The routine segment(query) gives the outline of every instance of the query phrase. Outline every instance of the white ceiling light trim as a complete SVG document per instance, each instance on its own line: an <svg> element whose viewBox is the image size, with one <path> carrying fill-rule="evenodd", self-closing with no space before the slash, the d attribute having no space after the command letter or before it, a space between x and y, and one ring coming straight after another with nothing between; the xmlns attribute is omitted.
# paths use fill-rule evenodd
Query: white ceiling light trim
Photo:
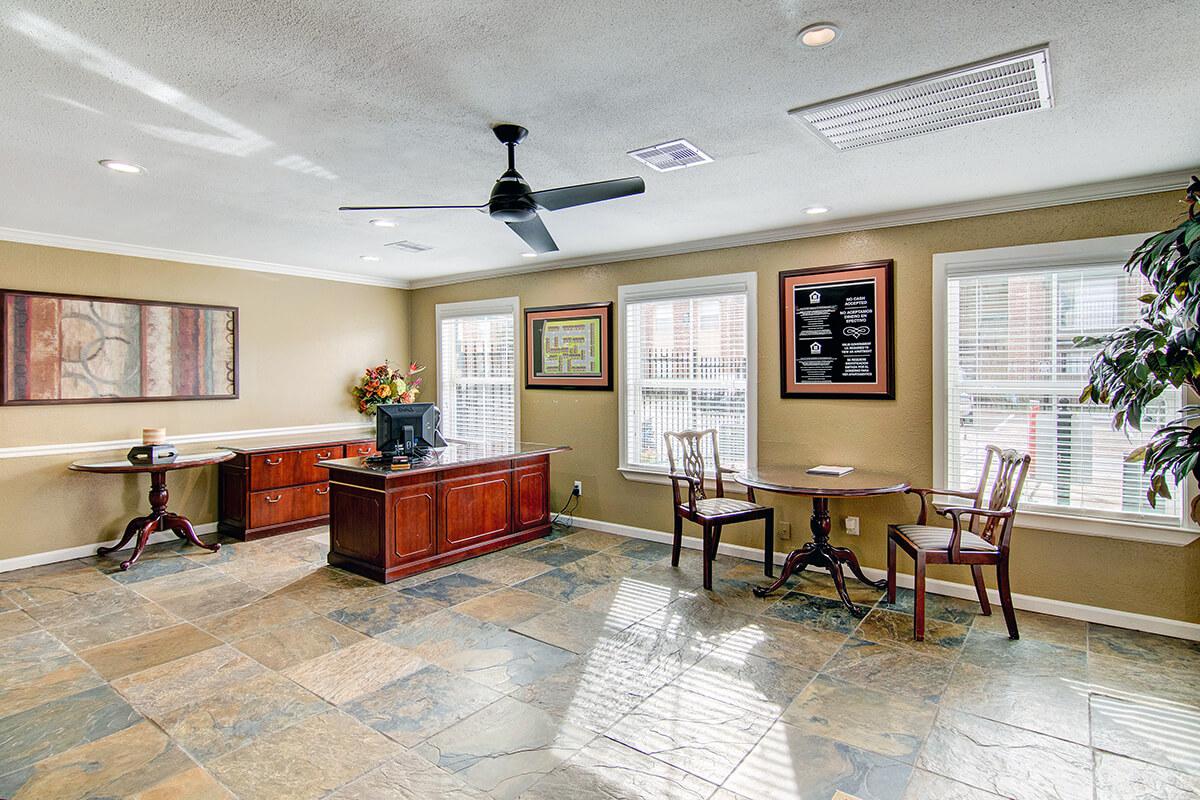
<svg viewBox="0 0 1200 800"><path fill-rule="evenodd" d="M358 274L214 255L50 233L0 227L0 240L68 249L128 256L224 268L236 269L314 279L393 288L408 288L409 281L374 275Z"/></svg>
<svg viewBox="0 0 1200 800"><path fill-rule="evenodd" d="M1047 45L840 98L795 109L788 112L828 144L841 151L901 140L960 126L1049 108L1053 106L1050 77L1049 50Z"/></svg>

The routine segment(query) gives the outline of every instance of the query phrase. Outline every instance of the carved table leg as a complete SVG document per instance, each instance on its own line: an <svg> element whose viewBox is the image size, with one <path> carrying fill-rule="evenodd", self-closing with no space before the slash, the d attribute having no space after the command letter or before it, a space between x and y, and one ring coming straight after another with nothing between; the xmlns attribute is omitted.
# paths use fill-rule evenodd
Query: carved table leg
<svg viewBox="0 0 1200 800"><path fill-rule="evenodd" d="M139 517L132 520L128 523L120 541L116 545L110 546L102 546L97 549L98 555L106 555L123 549L134 537L143 526L149 521L149 517Z"/></svg>
<svg viewBox="0 0 1200 800"><path fill-rule="evenodd" d="M757 586L752 589L753 594L759 597L764 597L783 586L792 575L803 571L809 564L816 552L812 542L808 542L800 548L791 552L786 559L782 567L780 577L768 586Z"/></svg>
<svg viewBox="0 0 1200 800"><path fill-rule="evenodd" d="M136 535L137 539L132 556L120 564L120 570L127 570L139 560L151 534L161 530L172 530L180 538L184 539L196 546L215 552L220 548L219 542L209 545L200 540L190 522L186 517L166 511L169 498L164 471L155 471L151 473L151 486L148 497L151 507L150 515L132 520L127 526L121 540L114 546L97 548L98 555L104 555L121 550Z"/></svg>
<svg viewBox="0 0 1200 800"><path fill-rule="evenodd" d="M831 552L835 558L847 565L856 579L865 584L872 587L881 589L886 588L887 583L886 579L875 581L869 580L863 571L854 552L848 548L844 547L832 547Z"/></svg>
<svg viewBox="0 0 1200 800"><path fill-rule="evenodd" d="M176 533L179 538L183 539L198 547L214 552L220 549L220 543L206 544L197 536L191 523L186 517L168 512L164 518L164 526Z"/></svg>

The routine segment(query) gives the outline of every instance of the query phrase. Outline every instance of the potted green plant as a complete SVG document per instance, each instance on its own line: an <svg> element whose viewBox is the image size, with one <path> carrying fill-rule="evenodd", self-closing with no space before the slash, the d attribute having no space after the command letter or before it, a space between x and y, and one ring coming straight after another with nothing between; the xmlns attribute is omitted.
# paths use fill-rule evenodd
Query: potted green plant
<svg viewBox="0 0 1200 800"><path fill-rule="evenodd" d="M1090 365L1089 382L1083 390L1079 401L1108 405L1114 411L1113 428L1140 430L1143 414L1148 404L1169 387L1187 387L1200 394L1200 219L1195 211L1200 195L1200 179L1194 176L1186 191L1187 216L1178 226L1151 236L1132 253L1125 269L1142 273L1152 290L1140 298L1143 305L1138 321L1102 337L1076 337L1076 345L1100 348ZM1194 426L1200 418L1200 405L1190 404L1182 406L1177 417L1155 431L1147 444L1131 452L1128 461L1140 461L1149 478L1148 501L1154 507L1157 497L1170 498L1170 484L1178 485L1190 475L1200 478L1200 430ZM1196 519L1196 501L1190 511Z"/></svg>

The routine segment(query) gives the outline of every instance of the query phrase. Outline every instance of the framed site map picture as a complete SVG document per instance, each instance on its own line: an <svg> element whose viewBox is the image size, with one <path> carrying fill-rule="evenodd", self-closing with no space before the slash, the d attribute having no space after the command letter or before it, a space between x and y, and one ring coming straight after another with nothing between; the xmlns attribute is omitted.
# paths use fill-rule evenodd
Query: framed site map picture
<svg viewBox="0 0 1200 800"><path fill-rule="evenodd" d="M603 303L532 308L525 309L526 357L526 388L612 390L612 362L611 339L613 303Z"/></svg>
<svg viewBox="0 0 1200 800"><path fill-rule="evenodd" d="M66 404L209 399L236 399L238 395L238 309L229 307L5 290L0 290L0 405Z"/></svg>

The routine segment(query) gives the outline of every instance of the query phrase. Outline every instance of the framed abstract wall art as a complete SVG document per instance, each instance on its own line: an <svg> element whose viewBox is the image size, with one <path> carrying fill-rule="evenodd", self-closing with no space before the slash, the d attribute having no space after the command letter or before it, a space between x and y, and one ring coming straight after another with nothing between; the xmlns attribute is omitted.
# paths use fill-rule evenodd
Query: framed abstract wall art
<svg viewBox="0 0 1200 800"><path fill-rule="evenodd" d="M894 321L893 288L893 261L883 260L862 263L786 271L779 274L781 355L781 398L832 398L895 399L893 336Z"/></svg>
<svg viewBox="0 0 1200 800"><path fill-rule="evenodd" d="M61 404L238 398L238 309L230 307L31 292L0 289L0 405Z"/></svg>
<svg viewBox="0 0 1200 800"><path fill-rule="evenodd" d="M526 388L612 390L612 362L611 339L613 306L611 302L532 308L525 309L526 372Z"/></svg>

